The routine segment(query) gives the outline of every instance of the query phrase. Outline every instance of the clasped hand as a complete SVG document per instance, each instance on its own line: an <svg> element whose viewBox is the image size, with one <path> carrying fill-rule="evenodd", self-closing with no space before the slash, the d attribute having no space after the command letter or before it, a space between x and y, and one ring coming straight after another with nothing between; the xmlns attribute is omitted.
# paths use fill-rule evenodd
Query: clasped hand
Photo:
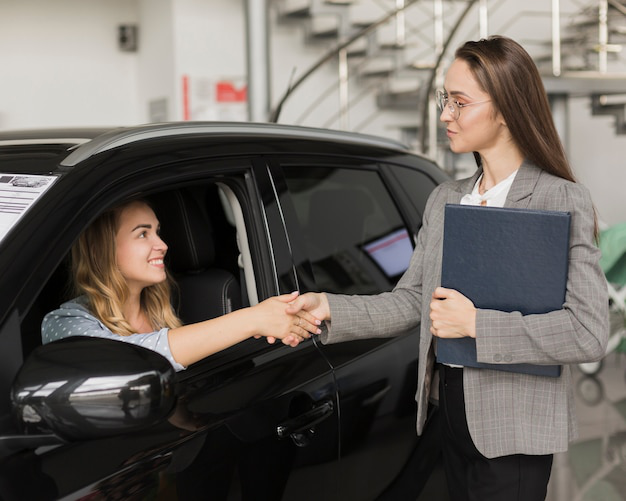
<svg viewBox="0 0 626 501"><path fill-rule="evenodd" d="M476 313L476 309L472 301L456 290L439 287L434 291L430 305L430 316L431 324L430 331L434 336L445 338L476 337L475 331Z"/></svg>
<svg viewBox="0 0 626 501"><path fill-rule="evenodd" d="M280 339L284 344L295 347L303 340L309 338L311 334L319 334L321 321L305 309L306 300L300 302L294 307L295 299L301 299L298 292L290 293L270 298L260 303L256 307L263 318L259 321L259 333L253 337L257 338L265 336L269 344L275 343L276 339Z"/></svg>

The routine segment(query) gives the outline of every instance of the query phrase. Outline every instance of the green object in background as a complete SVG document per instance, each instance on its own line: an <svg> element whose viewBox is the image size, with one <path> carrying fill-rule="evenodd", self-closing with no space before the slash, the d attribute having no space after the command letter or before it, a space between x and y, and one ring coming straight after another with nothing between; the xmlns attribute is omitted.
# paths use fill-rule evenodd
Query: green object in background
<svg viewBox="0 0 626 501"><path fill-rule="evenodd" d="M608 282L618 291L626 286L626 223L619 223L608 228L600 232L599 241L599 247L602 253L600 261L600 265L605 275ZM623 331L626 326L626 321L623 307L613 311L613 315L611 319L611 332ZM622 339L615 349L616 352L626 353L626 336L622 336Z"/></svg>
<svg viewBox="0 0 626 501"><path fill-rule="evenodd" d="M616 351L622 353L626 353L626 338L622 338L619 345L616 347Z"/></svg>
<svg viewBox="0 0 626 501"><path fill-rule="evenodd" d="M608 281L621 287L626 285L626 223L619 223L608 228L600 232L599 245L602 255L600 261L600 265Z"/></svg>

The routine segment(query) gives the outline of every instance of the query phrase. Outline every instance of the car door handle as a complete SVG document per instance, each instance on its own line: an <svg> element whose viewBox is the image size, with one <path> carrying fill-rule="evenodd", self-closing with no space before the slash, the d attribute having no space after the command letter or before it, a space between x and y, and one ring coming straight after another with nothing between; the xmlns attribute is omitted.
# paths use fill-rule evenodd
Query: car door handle
<svg viewBox="0 0 626 501"><path fill-rule="evenodd" d="M310 430L314 425L324 420L332 415L334 408L333 401L325 401L322 403L315 406L310 410L288 420L277 426L276 432L279 438L285 438L289 436L293 436Z"/></svg>

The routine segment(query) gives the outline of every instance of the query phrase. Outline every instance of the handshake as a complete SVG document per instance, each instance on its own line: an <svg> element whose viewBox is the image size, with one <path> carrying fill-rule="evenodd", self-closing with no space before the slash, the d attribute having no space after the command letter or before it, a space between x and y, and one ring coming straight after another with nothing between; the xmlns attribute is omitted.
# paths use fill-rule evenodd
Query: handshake
<svg viewBox="0 0 626 501"><path fill-rule="evenodd" d="M294 347L304 340L309 338L313 334L321 334L320 326L323 320L330 320L330 314L328 301L325 293L307 293L300 295L298 291L291 293L269 298L251 308L257 317L254 322L255 338L265 337L269 343L274 344L278 338L285 344Z"/></svg>

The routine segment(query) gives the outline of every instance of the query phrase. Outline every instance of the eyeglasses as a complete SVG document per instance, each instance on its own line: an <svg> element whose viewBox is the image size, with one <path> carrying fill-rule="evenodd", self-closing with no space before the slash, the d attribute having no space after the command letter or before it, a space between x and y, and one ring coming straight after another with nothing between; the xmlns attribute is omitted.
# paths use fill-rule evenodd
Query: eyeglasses
<svg viewBox="0 0 626 501"><path fill-rule="evenodd" d="M477 102L465 103L462 104L455 100L450 100L448 95L445 91L437 90L436 93L436 100L437 106L442 113L446 109L454 119L454 120L458 120L460 116L461 108L473 105L482 104L491 101L487 100Z"/></svg>

